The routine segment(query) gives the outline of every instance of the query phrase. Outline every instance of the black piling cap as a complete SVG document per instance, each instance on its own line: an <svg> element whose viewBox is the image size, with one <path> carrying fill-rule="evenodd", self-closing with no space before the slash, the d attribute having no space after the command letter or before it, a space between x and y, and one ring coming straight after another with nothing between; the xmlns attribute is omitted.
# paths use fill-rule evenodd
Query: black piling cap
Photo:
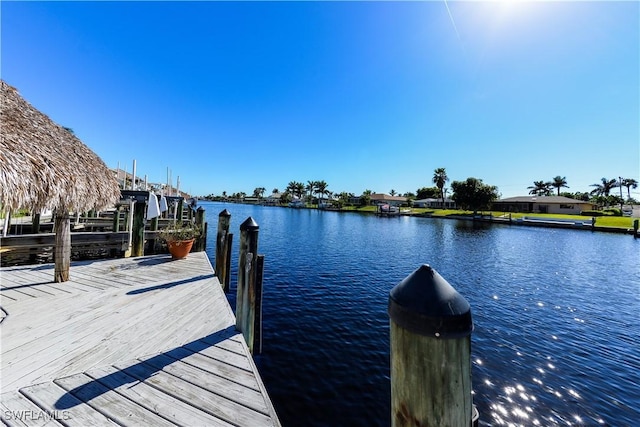
<svg viewBox="0 0 640 427"><path fill-rule="evenodd" d="M458 338L470 335L473 328L470 305L444 278L428 265L424 264L404 279L390 291L388 310L390 318L398 325L416 334L439 338Z"/></svg>
<svg viewBox="0 0 640 427"><path fill-rule="evenodd" d="M240 226L240 230L243 231L249 231L258 230L259 228L258 224L255 221L252 217L248 217Z"/></svg>
<svg viewBox="0 0 640 427"><path fill-rule="evenodd" d="M231 215L231 213L226 209L225 209L219 213L219 217L230 217Z"/></svg>

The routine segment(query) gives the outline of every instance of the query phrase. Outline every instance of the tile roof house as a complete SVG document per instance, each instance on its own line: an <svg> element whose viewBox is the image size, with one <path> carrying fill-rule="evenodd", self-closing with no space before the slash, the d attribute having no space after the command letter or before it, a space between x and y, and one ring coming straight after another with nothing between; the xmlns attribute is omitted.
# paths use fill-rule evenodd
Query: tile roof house
<svg viewBox="0 0 640 427"><path fill-rule="evenodd" d="M388 204L396 206L402 205L407 203L407 198L399 196L392 196L385 194L375 193L370 195L371 204L377 205L378 204Z"/></svg>
<svg viewBox="0 0 640 427"><path fill-rule="evenodd" d="M492 210L496 211L511 212L551 213L552 214L579 214L585 210L590 210L594 209L594 205L587 201L578 200L560 196L519 196L497 200L492 203Z"/></svg>
<svg viewBox="0 0 640 427"><path fill-rule="evenodd" d="M455 209L456 205L455 201L449 198L444 198L444 207L443 204L442 199L438 198L427 198L425 199L413 200L413 205L414 207L446 209Z"/></svg>

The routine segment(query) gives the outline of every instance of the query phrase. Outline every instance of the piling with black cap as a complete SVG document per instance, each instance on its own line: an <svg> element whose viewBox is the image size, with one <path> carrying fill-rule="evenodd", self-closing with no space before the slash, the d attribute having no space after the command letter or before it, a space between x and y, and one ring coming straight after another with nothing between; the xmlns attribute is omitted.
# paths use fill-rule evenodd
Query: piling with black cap
<svg viewBox="0 0 640 427"><path fill-rule="evenodd" d="M470 305L442 276L425 263L390 291L388 310L390 319L391 387L392 426L436 426L467 427L471 425L473 414L471 372L471 334L473 327Z"/></svg>
<svg viewBox="0 0 640 427"><path fill-rule="evenodd" d="M228 272L226 271L227 263L226 257L228 252L226 246L228 241L227 236L229 233L231 214L226 208L218 214L218 224L216 240L215 261L215 271L218 278L223 287L225 294L229 290L228 288L226 278Z"/></svg>
<svg viewBox="0 0 640 427"><path fill-rule="evenodd" d="M195 219L195 223L200 230L200 235L194 243L195 251L206 251L207 229L207 224L205 220L205 209L201 206L196 210Z"/></svg>
<svg viewBox="0 0 640 427"><path fill-rule="evenodd" d="M249 217L240 225L240 240L236 312L236 328L242 333L249 348L254 355L260 352L261 335L261 327L262 271L257 270L263 266L263 262L258 263L258 237L259 227L253 218Z"/></svg>

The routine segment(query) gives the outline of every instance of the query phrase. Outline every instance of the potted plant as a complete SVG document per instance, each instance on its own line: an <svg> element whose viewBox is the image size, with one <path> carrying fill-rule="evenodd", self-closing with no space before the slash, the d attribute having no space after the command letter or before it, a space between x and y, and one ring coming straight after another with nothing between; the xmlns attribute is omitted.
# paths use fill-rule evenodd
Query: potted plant
<svg viewBox="0 0 640 427"><path fill-rule="evenodd" d="M186 257L191 250L195 239L201 236L202 232L196 224L190 223L178 223L158 231L157 236L159 239L164 240L167 244L168 249L173 259L182 259Z"/></svg>

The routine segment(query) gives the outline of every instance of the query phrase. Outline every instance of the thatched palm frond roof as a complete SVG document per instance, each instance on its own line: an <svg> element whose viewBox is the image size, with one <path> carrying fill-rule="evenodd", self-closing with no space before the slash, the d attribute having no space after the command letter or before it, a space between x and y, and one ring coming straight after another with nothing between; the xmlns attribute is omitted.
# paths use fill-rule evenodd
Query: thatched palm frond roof
<svg viewBox="0 0 640 427"><path fill-rule="evenodd" d="M21 97L15 88L0 80L1 90L0 124L0 203L3 209L30 208L36 211L53 208L83 212L92 209L102 209L116 203L120 194L118 184L113 174L99 157L68 130L55 123L47 116L36 109Z"/></svg>

